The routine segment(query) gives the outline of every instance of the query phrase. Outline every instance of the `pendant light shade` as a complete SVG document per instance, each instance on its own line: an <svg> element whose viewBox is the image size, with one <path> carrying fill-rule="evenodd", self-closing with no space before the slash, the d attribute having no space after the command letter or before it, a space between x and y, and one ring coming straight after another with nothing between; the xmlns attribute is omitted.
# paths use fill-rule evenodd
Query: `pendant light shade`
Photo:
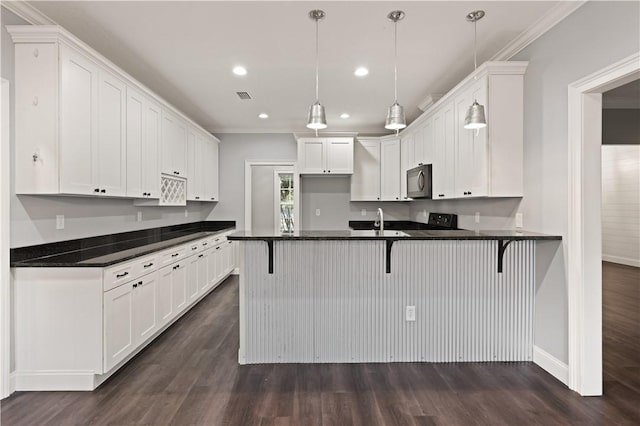
<svg viewBox="0 0 640 426"><path fill-rule="evenodd" d="M387 16L388 19L394 22L394 103L389 107L385 123L385 128L391 130L399 130L406 127L406 121L403 107L397 102L397 22L403 19L405 15L404 11L398 10L390 12Z"/></svg>
<svg viewBox="0 0 640 426"><path fill-rule="evenodd" d="M312 106L311 104L308 115L307 127L311 129L318 130L327 128L325 109L317 100Z"/></svg>
<svg viewBox="0 0 640 426"><path fill-rule="evenodd" d="M404 111L404 108L395 101L394 104L389 107L385 124L385 128L392 130L398 130L402 129L406 127L406 123Z"/></svg>
<svg viewBox="0 0 640 426"><path fill-rule="evenodd" d="M464 128L467 129L475 130L483 128L487 126L485 114L484 110L484 106L480 104L474 98L474 102L469 107L465 117ZM474 24L474 72L477 68L477 21L485 16L485 12L481 10L477 10L466 15L466 19Z"/></svg>
<svg viewBox="0 0 640 426"><path fill-rule="evenodd" d="M308 13L310 18L316 22L316 102L310 106L307 123L306 127L315 130L324 129L327 127L326 120L325 108L319 101L319 71L318 48L318 22L326 16L323 10L313 10Z"/></svg>

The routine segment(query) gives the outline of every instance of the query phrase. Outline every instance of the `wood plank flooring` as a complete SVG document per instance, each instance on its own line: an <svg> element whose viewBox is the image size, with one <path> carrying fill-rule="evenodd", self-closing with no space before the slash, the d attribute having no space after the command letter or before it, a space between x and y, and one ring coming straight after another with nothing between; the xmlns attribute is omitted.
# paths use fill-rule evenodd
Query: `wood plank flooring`
<svg viewBox="0 0 640 426"><path fill-rule="evenodd" d="M232 276L95 392L18 392L1 403L1 425L165 425L440 425L537 425L640 424L640 392L638 388L638 269L610 268L607 264L604 276L617 283L611 289L605 288L605 303L623 302L621 307L605 307L605 397L582 398L532 363L398 364L253 365L241 366L237 364L238 336L238 279Z"/></svg>

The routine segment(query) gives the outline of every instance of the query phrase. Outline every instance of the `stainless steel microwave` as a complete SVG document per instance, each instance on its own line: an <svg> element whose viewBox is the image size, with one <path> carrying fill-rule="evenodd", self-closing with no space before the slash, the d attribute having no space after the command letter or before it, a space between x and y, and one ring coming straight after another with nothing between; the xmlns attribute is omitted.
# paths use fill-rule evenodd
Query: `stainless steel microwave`
<svg viewBox="0 0 640 426"><path fill-rule="evenodd" d="M432 199L432 164L427 164L425 165L421 165L415 168L407 170L407 196L416 199Z"/></svg>

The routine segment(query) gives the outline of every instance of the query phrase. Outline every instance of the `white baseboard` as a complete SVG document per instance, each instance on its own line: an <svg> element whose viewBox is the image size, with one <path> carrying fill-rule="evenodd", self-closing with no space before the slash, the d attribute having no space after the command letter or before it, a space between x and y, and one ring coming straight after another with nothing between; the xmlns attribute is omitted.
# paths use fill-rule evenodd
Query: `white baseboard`
<svg viewBox="0 0 640 426"><path fill-rule="evenodd" d="M11 372L9 376L9 394L8 396L15 392L16 390L16 376L15 372Z"/></svg>
<svg viewBox="0 0 640 426"><path fill-rule="evenodd" d="M638 259L627 258L616 256L602 254L602 260L605 261L620 264L636 267L640 267L640 260Z"/></svg>
<svg viewBox="0 0 640 426"><path fill-rule="evenodd" d="M534 345L533 350L533 362L556 378L564 384L567 385L568 381L568 365L562 362L542 349Z"/></svg>
<svg viewBox="0 0 640 426"><path fill-rule="evenodd" d="M91 371L41 371L32 372L24 371L14 373L15 375L15 390L20 391L89 391L94 390L94 373Z"/></svg>

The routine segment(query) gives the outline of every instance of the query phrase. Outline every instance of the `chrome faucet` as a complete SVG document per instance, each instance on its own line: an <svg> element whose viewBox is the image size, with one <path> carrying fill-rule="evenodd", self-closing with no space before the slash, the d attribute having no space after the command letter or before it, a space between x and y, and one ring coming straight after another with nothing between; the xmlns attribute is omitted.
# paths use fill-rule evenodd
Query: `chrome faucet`
<svg viewBox="0 0 640 426"><path fill-rule="evenodd" d="M378 207L376 219L374 223L374 227L379 227L379 231L384 231L384 214L382 209Z"/></svg>

